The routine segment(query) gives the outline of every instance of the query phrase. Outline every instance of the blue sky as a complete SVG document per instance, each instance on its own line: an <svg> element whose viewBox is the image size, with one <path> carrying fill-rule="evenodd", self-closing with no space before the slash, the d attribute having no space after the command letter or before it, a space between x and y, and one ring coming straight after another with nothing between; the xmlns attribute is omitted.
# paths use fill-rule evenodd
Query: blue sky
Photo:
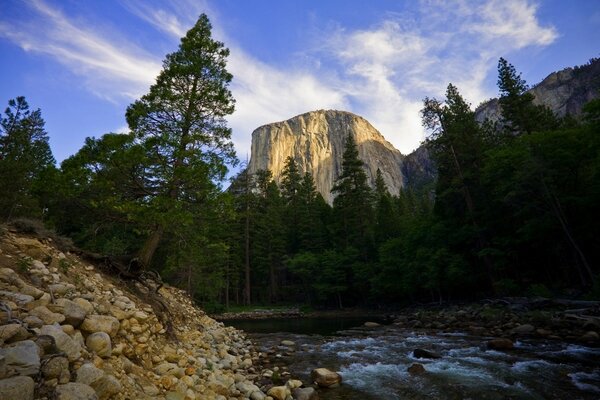
<svg viewBox="0 0 600 400"><path fill-rule="evenodd" d="M442 97L448 83L452 81L474 106L496 94L496 64L500 56L507 58L532 85L553 71L587 62L590 58L600 56L600 0L503 0L411 1L389 0L199 0L2 0L0 11L0 103L3 109L9 99L23 94L33 108L41 108L55 157L60 161L76 152L82 145L85 137L127 130L124 115L127 106L146 92L160 70L165 55L176 50L181 36L192 26L200 13L207 13L213 25L213 35L231 50L228 67L234 76L231 88L236 100L236 111L229 120L239 158L244 159L250 148L251 132L260 125L285 119L314 109L338 109L350 111L365 117L391 142L404 153L409 153L425 138L418 112L425 96Z"/></svg>

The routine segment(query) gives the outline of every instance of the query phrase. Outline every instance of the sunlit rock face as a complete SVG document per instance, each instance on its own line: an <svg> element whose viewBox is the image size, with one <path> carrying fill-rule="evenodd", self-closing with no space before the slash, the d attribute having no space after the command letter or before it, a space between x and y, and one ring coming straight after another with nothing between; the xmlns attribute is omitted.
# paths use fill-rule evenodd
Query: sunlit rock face
<svg viewBox="0 0 600 400"><path fill-rule="evenodd" d="M256 129L252 135L251 159L248 166L250 173L255 173L259 170L271 170L276 182L280 183L282 173L287 157L293 156L301 172L311 171L317 188L327 202L332 203L334 197L331 193L331 189L342 169L342 157L347 136L352 134L357 144L360 158L364 162L370 186L374 187L377 169L379 168L390 193L397 195L405 182L402 173L402 164L405 157L396 149L365 119L350 112L330 110L318 110L297 116L286 121L267 124Z"/></svg>
<svg viewBox="0 0 600 400"><path fill-rule="evenodd" d="M561 117L567 114L575 116L581 115L583 106L588 102L600 96L600 59L595 59L583 67L569 68L549 74L544 80L529 90L535 97L534 103L544 105ZM493 121L498 121L501 112L498 99L491 99L477 108L476 113L476 119L481 122L487 118Z"/></svg>

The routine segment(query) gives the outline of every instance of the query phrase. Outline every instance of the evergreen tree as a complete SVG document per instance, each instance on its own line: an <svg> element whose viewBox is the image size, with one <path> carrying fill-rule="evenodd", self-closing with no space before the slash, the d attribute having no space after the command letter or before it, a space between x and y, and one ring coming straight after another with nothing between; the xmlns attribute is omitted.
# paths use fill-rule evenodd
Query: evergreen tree
<svg viewBox="0 0 600 400"><path fill-rule="evenodd" d="M42 215L41 205L35 195L36 186L40 186L40 179L54 167L54 161L48 142L47 134L44 128L45 123L39 109L31 111L27 102L23 96L10 100L3 116L0 117L0 186L2 190L0 197L0 218L7 219L19 216L27 216L38 217Z"/></svg>
<svg viewBox="0 0 600 400"><path fill-rule="evenodd" d="M155 213L149 219L155 223L149 228L149 236L139 253L141 264L148 266L166 230L175 228L187 218L185 213L181 213L183 202L192 202L215 181L222 180L227 170L227 164L236 162L231 136L231 130L227 127L225 117L234 111L234 101L228 87L233 75L226 71L226 59L229 53L222 43L211 38L211 25L206 15L202 14L195 25L181 41L178 51L167 55L161 72L147 94L129 106L126 115L129 127L148 153L148 163L145 167L152 177L153 195L151 201Z"/></svg>
<svg viewBox="0 0 600 400"><path fill-rule="evenodd" d="M286 160L282 173L281 184L281 192L285 202L286 210L284 216L285 220L287 244L287 250L289 254L295 254L300 249L300 236L299 217L300 209L303 205L300 196L302 181L302 176L299 171L294 158L290 155Z"/></svg>
<svg viewBox="0 0 600 400"><path fill-rule="evenodd" d="M372 223L373 219L372 198L372 192L368 184L363 162L359 159L358 150L353 137L349 135L346 141L342 164L342 171L331 190L335 195L333 207L335 221L334 229L338 239L338 246L342 248L352 246L360 252L362 258L366 260L371 254L373 243L373 236Z"/></svg>
<svg viewBox="0 0 600 400"><path fill-rule="evenodd" d="M474 247L463 238L471 237L477 249L476 255L483 260L489 289L493 291L493 264L490 255L489 243L480 220L481 204L485 201L479 180L481 167L484 161L485 143L483 134L468 103L463 99L455 86L448 84L445 104L433 99L425 99L425 106L422 111L424 125L433 132L426 142L438 169L435 210L438 215L456 227L456 236L461 238L456 245L465 249Z"/></svg>
<svg viewBox="0 0 600 400"><path fill-rule="evenodd" d="M375 189L376 200L375 209L376 222L375 227L375 235L377 243L380 244L398 235L399 220L397 211L392 197L389 192L385 183L380 169L378 167L376 176Z"/></svg>

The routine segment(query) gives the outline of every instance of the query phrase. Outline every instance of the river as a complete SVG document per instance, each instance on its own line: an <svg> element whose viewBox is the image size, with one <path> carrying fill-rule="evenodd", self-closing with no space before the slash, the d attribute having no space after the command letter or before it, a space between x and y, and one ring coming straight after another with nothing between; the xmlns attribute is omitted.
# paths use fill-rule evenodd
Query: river
<svg viewBox="0 0 600 400"><path fill-rule="evenodd" d="M286 365L293 376L310 383L310 370L319 367L325 367L339 372L343 378L343 384L336 388L319 390L321 400L430 399L600 399L600 349L555 341L525 340L517 341L513 350L502 352L486 349L485 342L491 338L472 336L461 333L435 334L406 330L394 325L385 325L374 328L363 328L364 318L297 318L244 321L229 321L225 323L246 331L262 352L271 352L274 365ZM412 353L417 348L429 350L441 355L439 359L416 359ZM414 363L421 363L427 372L421 375L410 375L406 369ZM291 351L279 342L286 339L296 342L295 351Z"/></svg>

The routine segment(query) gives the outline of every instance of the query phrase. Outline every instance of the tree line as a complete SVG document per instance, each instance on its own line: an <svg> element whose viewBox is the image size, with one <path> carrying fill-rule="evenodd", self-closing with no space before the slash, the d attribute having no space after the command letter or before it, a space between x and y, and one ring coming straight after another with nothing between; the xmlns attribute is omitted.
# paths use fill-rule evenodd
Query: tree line
<svg viewBox="0 0 600 400"><path fill-rule="evenodd" d="M497 121L477 123L474 112L453 84L448 85L445 100L425 98L422 112L423 124L431 133L424 143L438 171L435 181L391 195L378 171L375 189L369 185L353 136L346 138L341 174L333 185L334 205L328 205L316 190L313 176L300 170L294 157L287 158L279 185L268 170L251 174L244 168L224 191L227 171L237 163L225 117L233 112L235 102L228 87L232 77L226 70L227 48L211 37L211 24L204 14L183 39L177 51L166 56L162 70L147 94L129 106L125 115L131 132L86 139L83 148L56 167L40 110L30 110L24 96L11 100L0 122L0 217L6 221L22 217L37 218L85 249L110 256L134 258L142 268L158 271L169 281L187 290L197 301L214 310L232 305L299 303L322 307L370 306L378 307L417 301L440 301L472 299L489 295L599 295L600 230L598 226L600 203L600 100L586 104L583 118L557 117L548 108L535 104L526 84L511 64L501 58L497 67L501 115Z"/></svg>

